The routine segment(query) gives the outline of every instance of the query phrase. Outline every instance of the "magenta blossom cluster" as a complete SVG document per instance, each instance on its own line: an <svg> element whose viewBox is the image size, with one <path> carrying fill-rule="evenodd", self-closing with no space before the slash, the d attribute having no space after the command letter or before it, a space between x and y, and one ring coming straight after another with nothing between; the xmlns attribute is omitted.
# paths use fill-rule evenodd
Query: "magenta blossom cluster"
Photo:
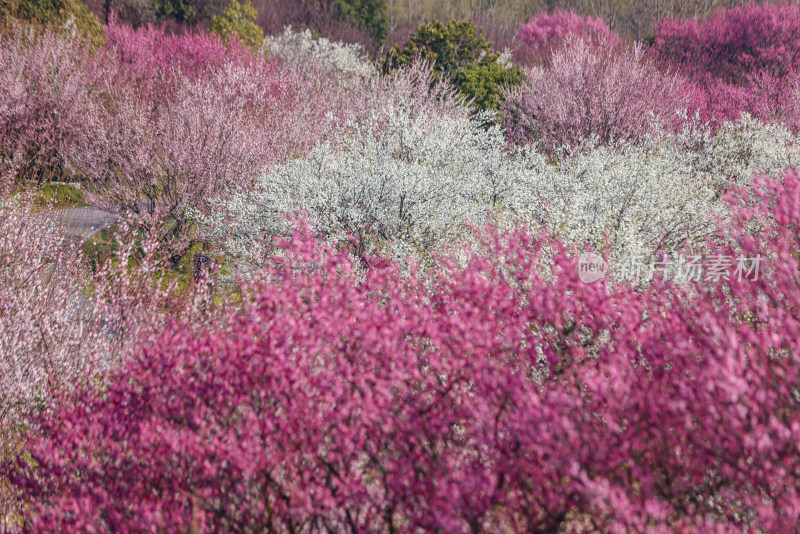
<svg viewBox="0 0 800 534"><path fill-rule="evenodd" d="M164 27L159 27L148 24L137 29L118 23L113 16L106 26L106 35L109 42L108 46L118 54L118 59L130 75L139 80L149 80L180 74L191 79L195 79L230 64L241 65L249 65L258 61L247 48L234 39L227 43L214 33L201 31L177 35L167 32Z"/></svg>
<svg viewBox="0 0 800 534"><path fill-rule="evenodd" d="M788 75L797 71L800 66L800 6L794 3L751 4L730 9L720 9L706 19L665 20L657 24L654 48L659 55L670 58L685 73L691 75L696 79L713 78L732 83L742 84L748 82L750 75L765 71L776 76Z"/></svg>
<svg viewBox="0 0 800 534"><path fill-rule="evenodd" d="M794 108L797 94L797 78L800 66L800 4L783 2L779 3L751 4L730 9L719 9L707 19L665 20L656 25L652 52L660 59L689 77L701 90L696 106L705 120L720 121L737 117L744 111L756 116L769 119L788 119L792 127L799 126Z"/></svg>
<svg viewBox="0 0 800 534"><path fill-rule="evenodd" d="M539 59L545 61L553 50L559 47L566 39L578 37L586 39L599 46L614 48L622 43L620 37L599 17L583 16L571 11L559 11L551 13L543 12L533 17L519 28L516 35L530 50Z"/></svg>
<svg viewBox="0 0 800 534"><path fill-rule="evenodd" d="M63 395L40 418L36 433L17 461L6 462L4 472L23 496L22 521L30 531L356 532L369 531L521 532L570 530L671 532L748 530L793 533L800 518L800 408L796 397L800 381L800 288L797 256L800 179L791 171L778 179L758 178L752 192L736 191L727 199L733 212L728 241L711 244L721 250L771 258L759 280L727 280L713 286L639 288L580 282L573 253L546 237L525 229L477 231L478 247L439 259L439 269L402 277L391 262L375 260L365 272L353 265L350 254L318 242L305 225L281 245L260 282L242 288L245 312L198 335L177 324L156 336L103 386Z"/></svg>

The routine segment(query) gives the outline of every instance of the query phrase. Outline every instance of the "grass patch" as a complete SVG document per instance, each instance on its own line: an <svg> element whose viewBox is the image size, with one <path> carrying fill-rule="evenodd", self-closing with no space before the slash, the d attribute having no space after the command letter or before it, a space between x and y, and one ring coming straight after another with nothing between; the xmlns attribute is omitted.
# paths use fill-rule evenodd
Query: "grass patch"
<svg viewBox="0 0 800 534"><path fill-rule="evenodd" d="M37 206L48 207L51 209L62 209L88 206L82 188L76 185L64 184L48 184L40 189L39 194L41 196L37 200Z"/></svg>
<svg viewBox="0 0 800 534"><path fill-rule="evenodd" d="M35 184L24 184L19 186L13 191L13 195L28 195L33 201L35 207L39 210L56 210L88 206L85 196L85 192L80 185L76 184L57 183L38 186Z"/></svg>

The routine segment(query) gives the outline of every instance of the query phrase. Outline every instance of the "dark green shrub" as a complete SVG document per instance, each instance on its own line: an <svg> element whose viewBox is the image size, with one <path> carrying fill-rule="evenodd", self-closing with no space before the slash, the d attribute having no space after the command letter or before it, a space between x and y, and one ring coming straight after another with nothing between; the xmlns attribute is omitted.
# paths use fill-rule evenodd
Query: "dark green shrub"
<svg viewBox="0 0 800 534"><path fill-rule="evenodd" d="M483 38L481 29L474 27L470 21L450 21L446 26L438 20L418 27L417 31L402 48L393 48L384 59L382 67L384 73L411 64L418 58L429 61L433 66L436 83L443 77L450 79L458 90L479 109L497 110L502 99L502 88L518 84L523 80L523 72L517 67L506 67L498 61L500 54L492 51L492 44Z"/></svg>
<svg viewBox="0 0 800 534"><path fill-rule="evenodd" d="M261 46L264 38L263 30L254 22L258 15L250 0L245 3L241 3L237 0L231 0L231 2L224 10L221 15L213 16L210 29L219 35L226 43L232 34L239 42L253 50Z"/></svg>
<svg viewBox="0 0 800 534"><path fill-rule="evenodd" d="M376 43L380 43L386 38L388 30L387 5L386 0L335 0L335 7L340 19L344 19L350 22L359 29L367 33Z"/></svg>
<svg viewBox="0 0 800 534"><path fill-rule="evenodd" d="M453 79L454 83L465 95L474 100L474 105L480 109L497 110L502 98L502 88L519 84L523 78L522 72L518 67L510 68L505 67L495 61L488 64L474 64L457 71Z"/></svg>
<svg viewBox="0 0 800 534"><path fill-rule="evenodd" d="M155 0L154 5L154 10L157 17L161 19L171 18L183 22L191 23L196 21L202 12L193 0Z"/></svg>

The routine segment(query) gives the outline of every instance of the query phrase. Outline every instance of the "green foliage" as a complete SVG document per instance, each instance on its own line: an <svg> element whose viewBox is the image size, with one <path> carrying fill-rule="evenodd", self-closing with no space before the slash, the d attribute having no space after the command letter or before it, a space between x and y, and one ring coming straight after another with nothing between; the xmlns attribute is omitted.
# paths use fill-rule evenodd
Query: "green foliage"
<svg viewBox="0 0 800 534"><path fill-rule="evenodd" d="M140 229L131 234L123 234L118 224L114 224L98 231L80 245L81 253L87 269L93 274L97 274L100 267L110 261L115 267L121 267L117 259L125 243L132 239L135 244L133 254L128 258L125 272L131 274L141 267L142 261L146 254L144 247L147 237L146 232ZM174 283L173 287L177 294L183 294L195 284L195 256L208 253L204 244L199 241L191 245L181 257L169 262L163 262L160 268L151 272L153 277L152 281L158 284L162 290L166 290ZM85 288L87 297L91 296L93 288L90 286ZM211 260L221 262L222 258L214 256Z"/></svg>
<svg viewBox="0 0 800 534"><path fill-rule="evenodd" d="M101 265L109 261L114 261L115 256L120 252L120 244L118 238L120 230L118 224L114 224L100 230L81 243L80 247L83 258L92 274L96 274ZM91 290L89 292L86 296L91 296Z"/></svg>
<svg viewBox="0 0 800 534"><path fill-rule="evenodd" d="M59 0L23 0L18 2L17 15L20 18L34 23L45 24L50 21L59 10Z"/></svg>
<svg viewBox="0 0 800 534"><path fill-rule="evenodd" d="M523 72L517 67L506 67L498 62L500 54L492 51L492 44L483 38L481 29L474 27L470 21L451 21L446 25L438 21L420 25L416 32L402 48L393 48L384 59L382 68L384 73L411 64L418 58L429 61L433 66L435 74L434 82L438 82L442 77L449 78L464 96L473 100L473 104L480 109L497 110L501 101L503 87L520 83L523 78Z"/></svg>
<svg viewBox="0 0 800 534"><path fill-rule="evenodd" d="M79 0L0 0L0 30L6 29L16 20L30 25L39 30L50 30L69 35L77 35L88 38L92 45L99 47L106 43L103 26L98 18L90 12L87 6Z"/></svg>
<svg viewBox="0 0 800 534"><path fill-rule="evenodd" d="M58 209L73 208L88 205L85 199L82 189L74 184L46 184L40 190L36 205L50 209Z"/></svg>
<svg viewBox="0 0 800 534"><path fill-rule="evenodd" d="M229 40L229 36L233 35L237 38L239 42L254 50L261 46L264 38L262 29L254 23L258 15L250 0L245 4L235 0L231 0L231 3L226 7L221 15L212 17L211 30L219 35L225 41Z"/></svg>
<svg viewBox="0 0 800 534"><path fill-rule="evenodd" d="M8 26L12 19L16 10L16 4L9 0L0 0L0 29Z"/></svg>
<svg viewBox="0 0 800 534"><path fill-rule="evenodd" d="M172 18L182 22L195 22L201 13L194 0L155 0L154 5L154 10L157 17L162 18Z"/></svg>
<svg viewBox="0 0 800 534"><path fill-rule="evenodd" d="M507 68L495 61L488 64L474 64L457 71L453 79L456 86L468 97L474 99L474 105L481 109L490 110L497 110L502 101L502 94L503 88L519 84L523 81L524 77L523 73L519 67Z"/></svg>
<svg viewBox="0 0 800 534"><path fill-rule="evenodd" d="M497 55L491 55L491 44L482 38L482 32L474 27L468 21L450 21L446 26L438 20L419 26L416 34L411 35L402 49L394 49L387 58L390 62L392 67L411 64L417 56L433 63L437 71L445 75L451 75L459 70L479 62L486 63L496 60Z"/></svg>
<svg viewBox="0 0 800 534"><path fill-rule="evenodd" d="M388 9L386 0L336 0L335 5L338 16L351 22L359 29L368 33L373 40L377 43L381 42L386 38L388 30Z"/></svg>

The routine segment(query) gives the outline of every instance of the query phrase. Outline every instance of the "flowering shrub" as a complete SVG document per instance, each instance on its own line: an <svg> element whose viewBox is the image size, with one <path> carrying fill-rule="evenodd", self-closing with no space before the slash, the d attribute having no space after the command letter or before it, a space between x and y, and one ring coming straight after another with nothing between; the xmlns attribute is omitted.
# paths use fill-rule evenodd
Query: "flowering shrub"
<svg viewBox="0 0 800 534"><path fill-rule="evenodd" d="M751 4L731 9L719 9L706 20L665 20L656 25L653 52L661 60L677 68L701 88L701 99L696 106L704 120L719 121L736 118L743 112L767 119L782 118L794 105L793 94L800 64L800 6L794 3L762 4Z"/></svg>
<svg viewBox="0 0 800 534"><path fill-rule="evenodd" d="M94 273L87 269L85 252L71 238L63 236L63 215L46 212L37 214L25 199L15 198L2 201L0 208L0 277L2 281L0 315L0 428L10 421L21 424L40 407L39 403L53 391L73 384L88 375L94 380L100 379L103 372L136 351L136 340L142 332L161 327L169 314L184 315L198 321L199 314L190 306L193 295L187 294L178 307L173 288L166 284L160 288L157 282L163 267L153 258L153 243L138 243L129 236L117 234L121 247L97 264ZM136 264L136 270L121 267Z"/></svg>
<svg viewBox="0 0 800 534"><path fill-rule="evenodd" d="M345 82L368 80L376 74L376 68L369 60L362 46L358 44L347 44L339 42L333 42L323 37L314 39L308 29L296 33L290 26L285 28L283 33L275 36L267 36L264 41L264 49L271 57L288 64L320 69L328 76L333 76L338 80Z"/></svg>
<svg viewBox="0 0 800 534"><path fill-rule="evenodd" d="M399 72L393 78L376 81L366 102L367 109L337 135L325 142L314 146L306 156L273 168L261 177L254 194L236 195L227 205L226 212L238 228L226 246L230 255L256 265L265 258L259 239L265 235L286 235L292 228L284 214L306 213L313 219L316 231L336 240L344 240L351 236L356 238L362 251L393 251L403 256L411 252L429 251L441 238L455 235L466 218L478 223L504 190L510 162L503 154L504 142L499 128L482 129L480 122L469 118L469 110L458 101L446 84L429 91L431 71L419 66ZM224 230L217 217L205 222L207 227Z"/></svg>
<svg viewBox="0 0 800 534"><path fill-rule="evenodd" d="M692 94L691 110L699 114L701 119L715 125L728 120L735 120L745 113L771 122L785 125L795 132L800 131L800 115L798 105L798 97L800 89L800 79L796 74L782 79L763 72L750 76L747 85L738 85L725 82L718 79L713 79L701 84L697 84Z"/></svg>
<svg viewBox="0 0 800 534"><path fill-rule="evenodd" d="M731 202L753 205L737 211L728 233L746 255L768 253L775 261L758 281L730 279L710 288L699 285L688 291L662 283L640 290L579 282L574 258L555 242L534 238L524 229L479 234L483 250L457 263L445 261L427 277L401 278L391 264L377 264L359 277L346 251L335 252L303 230L282 245L282 259L268 268L267 282L247 287L249 308L229 326L196 336L177 325L155 339L104 387L66 396L40 419L41 436L27 450L36 468L25 462L7 464L6 471L26 497L25 522L30 529L67 531L184 528L198 530L446 530L452 532L557 530L561 529L691 531L743 529L792 532L800 516L797 485L800 412L793 392L800 381L797 258L800 181L790 172L778 180L758 179L755 201L743 190ZM764 226L756 238L737 230L754 218ZM542 273L542 259L553 261Z"/></svg>
<svg viewBox="0 0 800 534"><path fill-rule="evenodd" d="M706 173L707 179L719 186L724 185L728 178L741 185L749 184L754 175L761 174L776 177L783 173L785 169L799 166L800 146L796 135L783 125L756 120L745 113L739 120L726 122L720 125L712 137L709 128L687 130L688 136L678 141L685 147L703 147L696 151L697 157L696 167L699 172Z"/></svg>
<svg viewBox="0 0 800 534"><path fill-rule="evenodd" d="M745 115L739 121L725 122L714 134L709 126L689 122L676 134L661 132L646 142L636 144L622 143L569 153L563 148L556 152L555 158L546 158L529 148L516 153L517 162L512 171L503 204L508 211L529 222L544 221L553 235L566 242L603 251L613 260L619 260L621 256L648 257L656 252L669 253L688 245L698 250L714 228L716 216L727 217L727 212L719 197L734 183L747 188L755 174L780 175L784 169L800 164L797 137L783 126L765 123Z"/></svg>
<svg viewBox="0 0 800 534"><path fill-rule="evenodd" d="M623 145L614 148L602 147L560 158L557 164L547 164L542 156L532 154L525 169L520 171L505 205L516 214L530 221L544 220L556 236L570 243L587 244L617 260L620 256L648 257L657 250L670 252L684 246L701 247L714 228L712 217L722 208L715 200L720 183L715 178L725 183L725 178L703 173L691 156L684 154L682 145L663 143L654 147Z"/></svg>
<svg viewBox="0 0 800 534"><path fill-rule="evenodd" d="M524 325L545 295L536 296L526 315L517 317L513 284L492 285L500 272L491 270L492 281L481 278L478 264L463 274L464 286L442 276L441 295L430 296L439 304L431 307L413 285L406 289L391 268L375 269L358 285L347 256L320 249L307 237L294 240L285 263L271 272L280 279L280 290L268 285L252 287L254 299L247 318L236 321L232 335L210 333L194 339L176 331L158 340L109 384L102 398L89 391L65 402L59 414L69 427L42 422L42 430L53 439L54 462L32 449L38 469L26 483L42 499L31 503L31 527L62 530L190 527L203 531L247 530L257 525L278 530L314 530L317 523L344 530L442 528L459 532L469 526L488 528L492 520L522 528L551 521L549 511L527 505L540 498L558 508L570 483L560 481L559 460L549 468L534 459L552 457L552 442L535 443L552 418L568 411L568 401L556 391L538 394L539 386L509 365L511 358L534 370L539 360L536 340L549 341L553 350L577 351L577 336L533 332ZM72 442L72 429L78 434L79 413L96 414L103 423L86 435L97 454L84 455L81 441ZM574 317L571 302L547 312L547 318ZM86 491L80 505L68 497L70 484L82 484ZM546 434L568 440L569 430L555 427ZM528 488L526 477L535 473L543 483ZM116 436L121 447L106 447L105 436ZM87 478L71 481L73 467ZM521 277L529 273L529 262L523 259ZM595 301L598 286L585 286ZM58 475L57 461L67 468ZM488 331L471 328L482 323Z"/></svg>
<svg viewBox="0 0 800 534"><path fill-rule="evenodd" d="M546 60L554 49L558 48L568 38L582 38L596 46L612 48L619 46L622 42L619 36L611 30L602 19L595 17L585 17L571 11L559 11L550 14L543 12L533 17L519 28L517 36L526 46L530 48L533 55L541 60Z"/></svg>
<svg viewBox="0 0 800 534"><path fill-rule="evenodd" d="M244 66L249 66L256 61L247 49L236 41L224 43L220 37L214 33L202 32L175 35L167 33L163 27L156 27L149 24L135 30L128 26L120 24L113 17L106 28L110 48L114 50L122 67L121 73L141 82L155 83L159 79L168 78L176 74L195 80L232 64Z"/></svg>
<svg viewBox="0 0 800 534"><path fill-rule="evenodd" d="M0 185L0 189L5 190L12 186L12 178L42 182L70 178L67 155L83 145L89 133L86 122L92 88L104 75L105 69L85 50L85 43L69 40L52 33L47 33L31 38L19 26L7 36L0 36L0 176L7 176Z"/></svg>
<svg viewBox="0 0 800 534"><path fill-rule="evenodd" d="M677 129L683 121L679 113L689 107L690 95L686 90L684 80L677 75L661 73L645 56L643 48L637 46L633 50L617 52L595 46L583 39L577 39L553 53L549 67L534 67L528 71L526 83L506 92L506 125L510 141L519 144L538 142L550 149L563 145L574 145L593 136L602 144L620 140L636 141L651 134L657 124L668 129Z"/></svg>
<svg viewBox="0 0 800 534"><path fill-rule="evenodd" d="M162 66L160 52L139 46L137 59L130 67L135 72L167 68L167 81L156 81L152 88L150 78L129 80L123 72L129 67L123 60L121 76L112 79L104 89L109 98L98 101L93 108L94 126L88 143L75 156L76 165L90 183L97 186L89 190L89 201L134 223L163 229L166 233L159 237L168 253L178 259L198 240L205 240L188 217L201 218L211 215L210 209L232 193L246 195L259 175L270 165L294 157L301 157L313 146L357 114L359 98L354 98L350 91L359 85L352 82L337 84L320 76L322 69L313 65L300 67L284 63L277 65L260 57L238 62L239 57L213 56L214 60L188 61L188 76L174 69L172 64L181 62L170 57ZM157 42L148 37L149 28L130 38L134 42ZM154 220L162 220L166 225L153 225Z"/></svg>
<svg viewBox="0 0 800 534"><path fill-rule="evenodd" d="M0 307L0 411L0 428L12 421L19 422L46 394L49 387L70 382L83 374L87 366L94 365L92 359L105 348L107 340L95 329L85 327L78 319L82 311L90 316L90 310L81 310L82 299L77 291L88 282L79 254L65 243L53 216L33 214L21 199L4 200L0 209L0 289L2 300Z"/></svg>
<svg viewBox="0 0 800 534"><path fill-rule="evenodd" d="M736 84L747 84L750 75L765 72L780 77L795 73L800 66L800 6L794 3L766 3L741 6L730 9L719 9L707 19L664 20L655 26L654 50L660 57L671 60L681 71L697 80L716 79Z"/></svg>
<svg viewBox="0 0 800 534"><path fill-rule="evenodd" d="M280 88L244 67L228 66L202 80L194 82L184 79L176 80L175 94L162 105L154 106L134 91L118 93L115 101L98 105L95 112L97 119L90 141L75 158L87 181L96 186L87 190L87 197L90 202L129 221L151 227L156 221L169 222L159 240L170 246L169 253L179 253L189 245L182 241L190 230L186 214L189 209L204 211L209 203L235 189L247 189L264 166L275 158L278 147L270 147L271 132L265 120L271 107L280 102Z"/></svg>

